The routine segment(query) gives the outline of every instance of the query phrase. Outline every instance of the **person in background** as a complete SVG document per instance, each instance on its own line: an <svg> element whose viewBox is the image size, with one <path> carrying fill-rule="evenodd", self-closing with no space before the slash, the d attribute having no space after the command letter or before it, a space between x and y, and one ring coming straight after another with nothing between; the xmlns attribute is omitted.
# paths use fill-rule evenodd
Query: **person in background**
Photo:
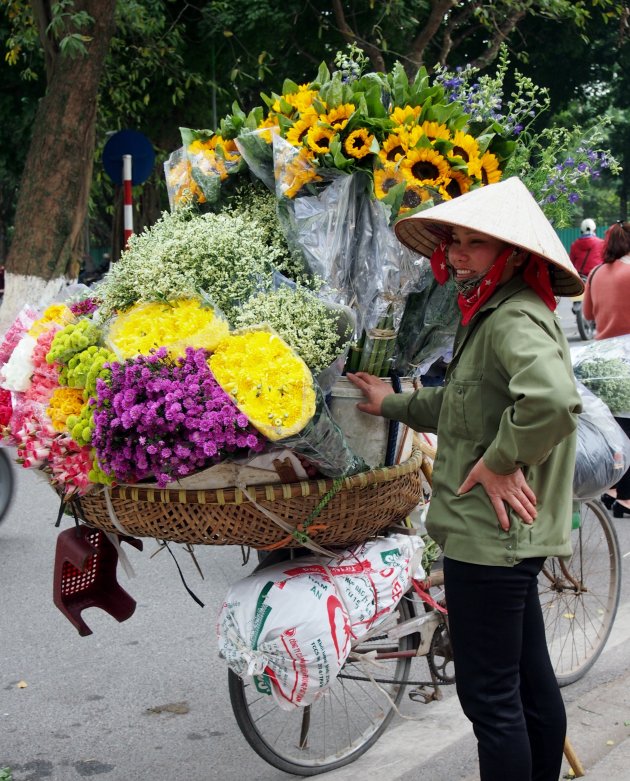
<svg viewBox="0 0 630 781"><path fill-rule="evenodd" d="M628 303L630 299L630 222L618 221L609 228L605 236L602 265L593 270L587 280L583 302L583 314L587 319L595 321L596 332L595 339L603 339L630 334L630 307ZM630 469L610 491L602 496L602 500L607 507L612 509L614 517L630 516ZM630 418L615 416L617 421L627 435L630 436Z"/></svg>
<svg viewBox="0 0 630 781"><path fill-rule="evenodd" d="M580 237L571 244L569 256L576 269L582 278L586 279L592 270L602 262L604 241L596 235L596 224L593 219L587 218L582 221L580 228Z"/></svg>
<svg viewBox="0 0 630 781"><path fill-rule="evenodd" d="M395 223L396 236L407 246L428 257L438 283L455 282L461 317L444 385L395 395L385 382L364 372L346 376L366 397L358 406L364 412L404 422L419 432L437 432L437 452L433 473L433 490L425 528L444 551L445 590L459 699L477 737L481 781L559 781L566 730L565 709L548 651L537 581L546 556L569 556L577 418L582 406L572 370L568 345L556 314L556 295L579 296L584 286L554 230L522 181L515 177L476 189Z"/></svg>

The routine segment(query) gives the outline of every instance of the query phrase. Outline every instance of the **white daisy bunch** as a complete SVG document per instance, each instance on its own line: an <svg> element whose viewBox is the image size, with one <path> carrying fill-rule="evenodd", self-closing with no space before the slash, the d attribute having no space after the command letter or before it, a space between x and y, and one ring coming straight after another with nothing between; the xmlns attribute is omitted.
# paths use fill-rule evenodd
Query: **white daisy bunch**
<svg viewBox="0 0 630 781"><path fill-rule="evenodd" d="M128 248L97 290L102 302L101 310L105 316L128 308L138 301L167 300L195 295L200 290L205 291L216 306L222 310L228 321L232 323L241 303L247 300L260 285L260 280L269 278L274 267L283 254L282 248L268 244L268 233L260 223L238 211L230 212L198 214L191 208L181 208L172 213L165 212L155 224L140 234L131 237Z"/></svg>

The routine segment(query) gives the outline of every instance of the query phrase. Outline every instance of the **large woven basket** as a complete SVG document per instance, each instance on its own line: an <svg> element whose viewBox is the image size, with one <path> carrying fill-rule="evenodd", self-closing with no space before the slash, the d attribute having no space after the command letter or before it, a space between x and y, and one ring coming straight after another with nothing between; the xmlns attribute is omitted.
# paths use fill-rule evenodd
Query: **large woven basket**
<svg viewBox="0 0 630 781"><path fill-rule="evenodd" d="M415 448L409 460L397 466L378 468L346 478L336 487L330 479L254 486L209 490L170 490L138 486L116 487L109 492L112 504L108 507L105 491L84 495L74 506L80 517L90 525L111 532L183 543L217 545L245 545L258 549L268 549L300 546L300 541L270 517L267 512L299 532L311 513L316 513L306 530L310 538L321 546L342 546L365 541L406 516L422 499L422 452Z"/></svg>

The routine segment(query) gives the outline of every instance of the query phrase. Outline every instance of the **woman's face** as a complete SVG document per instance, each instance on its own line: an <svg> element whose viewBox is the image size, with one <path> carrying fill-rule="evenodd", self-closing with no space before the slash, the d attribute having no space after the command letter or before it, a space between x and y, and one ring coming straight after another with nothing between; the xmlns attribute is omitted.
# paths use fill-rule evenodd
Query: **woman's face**
<svg viewBox="0 0 630 781"><path fill-rule="evenodd" d="M452 241L448 249L448 263L453 267L455 279L462 282L467 279L482 276L487 272L501 254L509 245L500 240L474 230L455 226L452 230ZM505 282L515 273L512 264L508 264L500 281Z"/></svg>

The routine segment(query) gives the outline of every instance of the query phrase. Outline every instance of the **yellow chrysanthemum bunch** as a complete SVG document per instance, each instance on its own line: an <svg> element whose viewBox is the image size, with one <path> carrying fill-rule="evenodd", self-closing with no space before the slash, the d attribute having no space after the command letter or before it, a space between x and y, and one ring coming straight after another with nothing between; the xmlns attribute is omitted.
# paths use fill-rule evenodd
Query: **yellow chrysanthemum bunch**
<svg viewBox="0 0 630 781"><path fill-rule="evenodd" d="M110 329L107 339L108 345L120 357L124 359L141 354L149 354L151 350L165 346L173 357L184 356L186 347L202 348L212 351L229 334L229 326L223 318L217 316L212 308L204 305L197 299L179 299L168 302L150 302L138 303L116 317Z"/></svg>
<svg viewBox="0 0 630 781"><path fill-rule="evenodd" d="M35 320L28 332L35 339L53 323L65 326L75 321L75 317L70 308L63 304L53 304L48 307L40 318Z"/></svg>
<svg viewBox="0 0 630 781"><path fill-rule="evenodd" d="M209 366L217 381L256 429L272 441L282 440L301 431L312 418L315 412L316 397L311 373L307 366L278 335L268 330L259 329L233 333L221 342L209 360Z"/></svg>
<svg viewBox="0 0 630 781"><path fill-rule="evenodd" d="M55 431L62 432L67 431L67 420L69 416L74 415L79 416L84 405L84 402L82 390L73 388L63 387L59 387L54 392L50 400L47 412L52 422L53 427Z"/></svg>

